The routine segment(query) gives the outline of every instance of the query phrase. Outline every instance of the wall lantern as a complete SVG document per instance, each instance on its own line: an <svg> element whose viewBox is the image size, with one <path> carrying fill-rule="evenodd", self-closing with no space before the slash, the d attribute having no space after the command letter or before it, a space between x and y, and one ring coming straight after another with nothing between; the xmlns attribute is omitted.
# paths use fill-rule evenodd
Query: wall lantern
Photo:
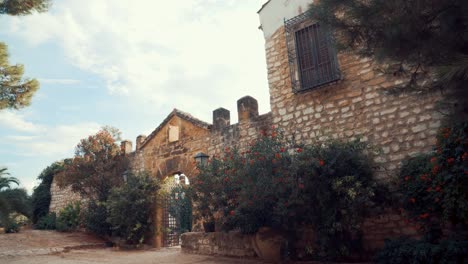
<svg viewBox="0 0 468 264"><path fill-rule="evenodd" d="M197 153L194 157L194 158L198 165L204 166L207 165L209 157L209 156L203 153L204 152L201 152Z"/></svg>

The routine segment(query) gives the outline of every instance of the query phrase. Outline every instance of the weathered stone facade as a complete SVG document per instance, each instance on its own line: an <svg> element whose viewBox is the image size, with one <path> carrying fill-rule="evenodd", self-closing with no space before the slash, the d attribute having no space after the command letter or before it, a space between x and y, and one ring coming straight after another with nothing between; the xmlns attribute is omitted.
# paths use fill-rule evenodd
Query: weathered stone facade
<svg viewBox="0 0 468 264"><path fill-rule="evenodd" d="M51 200L49 208L49 212L54 212L57 214L66 206L71 203L72 203L83 200L80 194L76 193L71 190L71 187L65 188L60 188L54 180L51 185Z"/></svg>
<svg viewBox="0 0 468 264"><path fill-rule="evenodd" d="M368 58L362 58L350 53L338 53L338 59L342 77L339 81L310 90L299 93L294 93L291 86L291 82L284 27L280 27L270 38L266 39L266 52L273 124L284 131L286 135L306 144L329 139L351 139L359 137L368 142L382 152L374 156L374 161L381 167L376 176L381 179L392 177L403 160L413 154L430 150L435 143L435 135L440 126L443 115L435 110L436 104L441 98L440 94L408 94L390 95L384 92L406 80L392 77L379 71L383 66Z"/></svg>
<svg viewBox="0 0 468 264"><path fill-rule="evenodd" d="M191 178L197 175L193 157L199 152L204 152L210 156L221 155L226 147L236 147L243 150L260 135L260 131L269 131L273 125L282 130L286 136L300 143L309 144L326 140L330 138L348 140L360 138L375 147L379 152L370 154L378 167L375 172L375 178L385 182L396 176L402 161L417 153L429 151L435 143L435 136L442 122L443 115L436 109L436 104L442 97L437 93L389 95L386 91L405 82L403 78L385 75L380 71L383 66L368 58L363 58L351 53L341 53L337 55L341 76L338 81L298 93L293 91L291 83L291 74L284 27L276 19L270 25L262 24L265 35L265 43L271 112L259 116L257 101L248 95L237 101L239 123L230 124L230 112L222 108L214 110L212 124L205 123L184 112L175 109L149 136L138 136L136 140L136 150L131 153L131 142L123 142L123 149L131 157L133 168L138 171L146 171L156 177L163 179L176 173L183 173ZM364 222L364 241L367 248L372 249L381 247L385 238L403 235L417 236L416 228L404 222L398 212L389 211L384 214L372 216ZM311 1L302 0L298 1L271 0L259 11L261 18L273 16L270 12L282 20L300 15ZM51 209L55 211L66 204L66 199L73 196L53 185ZM288 11L283 17L281 8Z"/></svg>

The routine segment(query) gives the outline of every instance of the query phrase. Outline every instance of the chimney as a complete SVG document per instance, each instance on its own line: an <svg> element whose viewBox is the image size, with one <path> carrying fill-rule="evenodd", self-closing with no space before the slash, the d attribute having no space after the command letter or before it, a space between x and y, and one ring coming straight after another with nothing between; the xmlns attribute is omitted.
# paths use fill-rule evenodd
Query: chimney
<svg viewBox="0 0 468 264"><path fill-rule="evenodd" d="M222 108L219 108L213 111L213 129L216 130L221 130L221 129L230 125L230 111L226 109Z"/></svg>
<svg viewBox="0 0 468 264"><path fill-rule="evenodd" d="M238 117L239 123L243 122L248 121L251 119L255 119L259 115L258 110L258 104L257 100L250 96L246 96L241 98L237 101Z"/></svg>
<svg viewBox="0 0 468 264"><path fill-rule="evenodd" d="M128 154L132 152L132 142L128 140L125 140L121 142L121 150L122 154Z"/></svg>
<svg viewBox="0 0 468 264"><path fill-rule="evenodd" d="M145 135L139 135L136 139L136 151L140 150L143 142L146 140L147 136Z"/></svg>

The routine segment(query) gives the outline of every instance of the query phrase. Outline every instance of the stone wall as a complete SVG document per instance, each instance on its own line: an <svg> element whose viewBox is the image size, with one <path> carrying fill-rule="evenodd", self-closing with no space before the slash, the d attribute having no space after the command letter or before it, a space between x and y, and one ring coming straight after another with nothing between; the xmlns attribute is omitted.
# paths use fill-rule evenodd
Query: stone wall
<svg viewBox="0 0 468 264"><path fill-rule="evenodd" d="M207 154L211 156L218 155L222 155L226 147L237 147L241 151L246 150L250 143L259 137L261 133L271 130L272 123L271 114L270 112L259 116L257 100L249 96L245 96L237 101L238 113L238 118L239 122L237 124L229 125L229 111L221 108L214 111L214 121L215 123L220 111L222 112L225 121L222 125L214 126L211 132L209 145Z"/></svg>
<svg viewBox="0 0 468 264"><path fill-rule="evenodd" d="M234 257L247 257L251 258L257 256L251 242L251 236L242 234L238 232L215 232L211 233L191 232L182 234L181 239L181 246L182 252L186 253L208 255L216 255Z"/></svg>
<svg viewBox="0 0 468 264"><path fill-rule="evenodd" d="M55 180L54 180L51 185L51 190L50 188L51 196L51 200L49 208L49 212L54 212L57 214L66 206L71 203L72 203L83 200L80 194L76 193L71 190L71 187L65 188L61 188L56 184Z"/></svg>
<svg viewBox="0 0 468 264"><path fill-rule="evenodd" d="M291 86L291 82L284 27L280 27L270 38L266 39L266 52L273 124L279 128L285 131L286 135L306 144L324 140L328 138L349 140L355 138L360 137L382 152L372 157L380 168L375 175L379 179L387 180L395 175L401 162L409 156L422 152L429 151L435 143L435 135L442 122L443 115L435 109L437 102L442 99L439 93L421 93L390 95L385 92L407 80L390 76L380 71L383 66L368 58L361 58L351 53L339 53L338 58L342 78L337 82L299 93L294 93Z"/></svg>

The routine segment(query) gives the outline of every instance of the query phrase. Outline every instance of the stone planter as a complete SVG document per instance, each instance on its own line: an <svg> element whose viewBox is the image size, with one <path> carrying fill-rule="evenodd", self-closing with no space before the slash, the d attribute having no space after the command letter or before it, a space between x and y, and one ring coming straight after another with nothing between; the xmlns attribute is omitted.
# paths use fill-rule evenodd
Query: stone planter
<svg viewBox="0 0 468 264"><path fill-rule="evenodd" d="M272 229L268 227L261 227L258 231L252 238L252 245L258 257L268 262L275 263L281 263L281 248L282 244L286 241L284 234L279 231Z"/></svg>

